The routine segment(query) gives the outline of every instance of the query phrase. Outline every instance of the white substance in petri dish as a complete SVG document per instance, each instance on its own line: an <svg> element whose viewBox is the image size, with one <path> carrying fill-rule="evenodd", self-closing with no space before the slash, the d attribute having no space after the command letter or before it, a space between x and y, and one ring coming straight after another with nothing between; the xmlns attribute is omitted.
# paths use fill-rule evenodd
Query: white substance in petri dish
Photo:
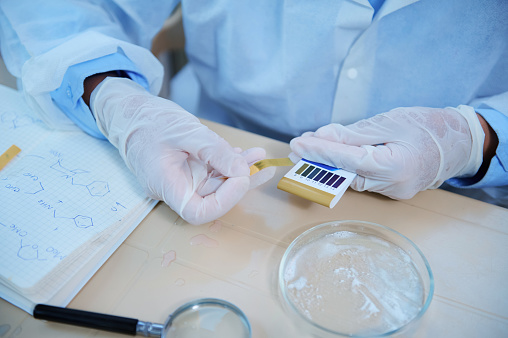
<svg viewBox="0 0 508 338"><path fill-rule="evenodd" d="M424 302L424 290L421 278L407 253L394 244L374 236L359 234L347 231L339 231L319 238L301 247L286 267L284 278L290 300L298 310L315 323L329 329L347 334L367 335L384 333L397 329L411 321L420 312Z"/></svg>

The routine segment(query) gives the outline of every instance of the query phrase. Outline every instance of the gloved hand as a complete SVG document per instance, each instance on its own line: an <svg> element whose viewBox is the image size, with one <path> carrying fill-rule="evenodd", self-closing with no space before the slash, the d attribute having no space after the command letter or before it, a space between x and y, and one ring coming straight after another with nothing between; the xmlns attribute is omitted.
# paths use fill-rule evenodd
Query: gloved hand
<svg viewBox="0 0 508 338"><path fill-rule="evenodd" d="M299 157L341 168L358 174L350 186L354 189L360 191L366 190L380 193L395 199L405 199L413 197L417 192L431 188L437 188L446 180L452 177L463 177L474 176L482 163L484 135L483 130L473 108L466 106L440 109L419 107L399 108L347 126L331 124L292 140L290 145L293 152L290 156L294 162Z"/></svg>
<svg viewBox="0 0 508 338"><path fill-rule="evenodd" d="M239 149L234 149L223 139L203 125L198 119L173 102L150 94L142 87L130 79L108 77L93 91L90 101L90 106L100 130L117 149L127 165L151 198L162 200L190 224L202 224L220 217L232 208L252 186L263 183L273 176L273 171L266 171L254 176L252 184L249 175L249 165L265 156L264 150L260 148L253 148L241 154Z"/></svg>

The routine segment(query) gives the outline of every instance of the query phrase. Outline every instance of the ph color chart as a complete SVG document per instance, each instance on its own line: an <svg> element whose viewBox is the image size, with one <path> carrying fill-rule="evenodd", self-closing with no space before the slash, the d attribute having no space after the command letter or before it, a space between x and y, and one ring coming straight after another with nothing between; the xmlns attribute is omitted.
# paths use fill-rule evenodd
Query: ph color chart
<svg viewBox="0 0 508 338"><path fill-rule="evenodd" d="M356 174L341 169L302 159L280 180L277 187L280 189L307 199L320 204L331 208L334 207L351 183Z"/></svg>

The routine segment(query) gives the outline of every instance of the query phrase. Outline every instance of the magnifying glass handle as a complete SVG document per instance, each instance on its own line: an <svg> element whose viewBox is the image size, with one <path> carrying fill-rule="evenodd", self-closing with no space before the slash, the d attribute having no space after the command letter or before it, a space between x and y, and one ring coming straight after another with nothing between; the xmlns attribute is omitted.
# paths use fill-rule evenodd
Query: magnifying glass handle
<svg viewBox="0 0 508 338"><path fill-rule="evenodd" d="M33 316L34 318L67 324L102 330L125 334L136 335L138 322L137 319L128 318L85 311L39 304L34 307Z"/></svg>

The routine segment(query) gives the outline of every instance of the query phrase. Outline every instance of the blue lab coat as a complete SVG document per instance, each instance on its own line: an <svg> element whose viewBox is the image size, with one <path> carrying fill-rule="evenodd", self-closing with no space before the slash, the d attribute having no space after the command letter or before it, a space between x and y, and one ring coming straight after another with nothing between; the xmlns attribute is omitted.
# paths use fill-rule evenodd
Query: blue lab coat
<svg viewBox="0 0 508 338"><path fill-rule="evenodd" d="M508 0L386 0L376 14L368 0L285 1L267 0L248 1L228 0L188 1L181 2L189 63L187 82L195 78L195 95L191 101L181 97L182 105L200 117L227 123L240 128L285 140L333 122L348 124L400 106L446 107L464 104L472 106L486 119L498 134L500 145L485 177L479 182L452 180L453 185L472 186L508 185ZM77 125L94 136L101 136L86 105L81 100L83 78L98 72L121 69L154 94L159 92L162 79L162 66L148 51L151 40L179 1L109 1L105 2L20 0L0 3L0 48L9 70L18 78L29 102L49 125L60 128L73 128Z"/></svg>

